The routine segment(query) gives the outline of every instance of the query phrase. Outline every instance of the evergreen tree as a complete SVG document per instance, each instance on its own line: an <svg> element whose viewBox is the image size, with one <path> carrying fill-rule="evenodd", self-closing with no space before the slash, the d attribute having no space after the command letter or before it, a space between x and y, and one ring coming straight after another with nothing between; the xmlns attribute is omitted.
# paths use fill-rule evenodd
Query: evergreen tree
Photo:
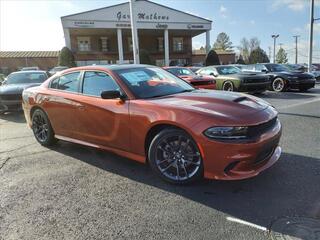
<svg viewBox="0 0 320 240"><path fill-rule="evenodd" d="M265 51L259 47L255 49L250 53L249 59L249 63L251 64L260 63L266 63L270 62L270 61Z"/></svg>
<svg viewBox="0 0 320 240"><path fill-rule="evenodd" d="M238 64L245 64L245 61L244 61L242 56L241 53L237 61L235 62Z"/></svg>
<svg viewBox="0 0 320 240"><path fill-rule="evenodd" d="M287 54L285 50L281 47L278 51L276 55L276 62L282 64L287 63L288 61Z"/></svg>
<svg viewBox="0 0 320 240"><path fill-rule="evenodd" d="M74 67L76 66L73 54L69 48L65 47L63 47L60 52L59 55L58 61L58 65L61 66Z"/></svg>
<svg viewBox="0 0 320 240"><path fill-rule="evenodd" d="M234 47L232 47L232 42L231 42L229 37L226 33L222 32L220 33L219 33L215 42L213 46L214 49L217 50L223 50L225 51L230 50Z"/></svg>
<svg viewBox="0 0 320 240"><path fill-rule="evenodd" d="M216 65L220 65L220 62L219 57L216 52L216 51L212 49L213 50L210 50L206 57L205 61L205 65L207 66Z"/></svg>

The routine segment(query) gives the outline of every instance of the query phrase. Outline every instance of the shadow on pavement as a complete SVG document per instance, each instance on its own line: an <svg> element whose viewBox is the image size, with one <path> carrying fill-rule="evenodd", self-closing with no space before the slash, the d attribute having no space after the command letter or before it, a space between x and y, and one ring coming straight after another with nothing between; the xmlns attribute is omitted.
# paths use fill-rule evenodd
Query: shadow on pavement
<svg viewBox="0 0 320 240"><path fill-rule="evenodd" d="M0 120L4 120L6 121L20 123L24 123L26 122L23 112L7 112L9 113L0 114Z"/></svg>
<svg viewBox="0 0 320 240"><path fill-rule="evenodd" d="M304 93L291 91L289 92L283 92L277 93L279 92L274 92L268 91L268 92L261 94L259 97L267 99L307 99L316 98L316 96L310 94ZM310 89L310 93L315 93L311 91Z"/></svg>
<svg viewBox="0 0 320 240"><path fill-rule="evenodd" d="M147 165L143 165L107 152L96 150L88 147L84 147L74 144L63 142L59 142L57 146L52 149L109 172L123 176L123 177L155 187L165 191L180 195L191 200L202 204L236 218L269 228L271 223L280 217L285 216L305 216L309 217L320 218L320 159L287 153L283 153L281 159L272 167L254 178L240 181L215 181L203 180L187 186L178 186L167 184L154 175Z"/></svg>

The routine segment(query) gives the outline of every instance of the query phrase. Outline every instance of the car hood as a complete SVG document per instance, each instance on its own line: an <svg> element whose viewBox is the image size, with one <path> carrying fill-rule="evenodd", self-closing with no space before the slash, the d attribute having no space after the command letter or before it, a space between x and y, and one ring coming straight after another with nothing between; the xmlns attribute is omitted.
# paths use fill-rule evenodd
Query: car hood
<svg viewBox="0 0 320 240"><path fill-rule="evenodd" d="M219 118L224 119L239 121L239 117L245 116L249 117L258 112L262 111L271 106L271 105L263 100L246 94L230 92L219 91L211 90L194 90L196 91L167 96L155 99L151 101L164 107L173 107L182 110L186 112L189 111L207 115Z"/></svg>
<svg viewBox="0 0 320 240"><path fill-rule="evenodd" d="M219 75L219 76L235 79L239 79L241 80L254 78L257 79L265 79L265 74L263 74L256 72L241 72L241 73L225 75Z"/></svg>
<svg viewBox="0 0 320 240"><path fill-rule="evenodd" d="M282 72L275 72L276 75L291 77L299 77L297 78L302 79L313 78L313 75L311 74L299 71L295 71L291 72L284 71Z"/></svg>
<svg viewBox="0 0 320 240"><path fill-rule="evenodd" d="M23 90L30 87L38 86L42 83L27 83L23 84L7 84L0 86L0 94L18 94L23 92Z"/></svg>
<svg viewBox="0 0 320 240"><path fill-rule="evenodd" d="M188 81L210 81L214 80L214 78L210 76L200 76L184 75L180 75L182 76L178 76L181 78Z"/></svg>

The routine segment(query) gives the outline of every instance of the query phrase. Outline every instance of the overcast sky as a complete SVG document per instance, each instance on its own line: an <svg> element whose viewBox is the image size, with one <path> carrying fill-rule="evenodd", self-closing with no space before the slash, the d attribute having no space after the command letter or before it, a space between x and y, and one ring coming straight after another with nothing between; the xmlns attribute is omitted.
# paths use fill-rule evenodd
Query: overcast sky
<svg viewBox="0 0 320 240"><path fill-rule="evenodd" d="M268 53L268 47L273 46L272 34L279 34L278 43L282 43L285 50L287 50L289 60L293 61L295 52L293 35L300 35L299 42L299 62L307 62L308 44L309 12L310 0L152 0L155 2L190 13L213 20L211 35L211 42L213 43L218 33L223 31L227 33L235 46L239 45L241 37L258 37L261 41L262 48ZM60 50L64 45L64 40L60 17L66 15L112 5L118 3L127 2L124 0L66 0L62 1L52 0L35 0L31 1L25 0L16 1L12 0L0 0L0 50ZM314 62L320 62L320 21L317 21L314 28ZM205 33L193 39L193 47L198 48L204 45L205 39ZM320 0L316 0L315 14L315 18L320 18Z"/></svg>

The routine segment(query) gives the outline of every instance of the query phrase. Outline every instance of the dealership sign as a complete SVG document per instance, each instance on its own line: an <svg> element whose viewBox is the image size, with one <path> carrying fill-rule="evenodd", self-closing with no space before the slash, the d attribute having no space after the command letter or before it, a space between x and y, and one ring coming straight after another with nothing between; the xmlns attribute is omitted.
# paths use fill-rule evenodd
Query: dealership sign
<svg viewBox="0 0 320 240"><path fill-rule="evenodd" d="M94 21L74 21L74 26L83 27L93 27L94 25Z"/></svg>
<svg viewBox="0 0 320 240"><path fill-rule="evenodd" d="M140 20L158 20L156 21L163 20L169 20L169 16L162 15L158 13L154 13L148 14L150 13L146 14L145 12L141 12L137 14L137 19ZM120 10L116 15L117 20L119 21L123 21L130 20L130 15L125 13L122 13Z"/></svg>

